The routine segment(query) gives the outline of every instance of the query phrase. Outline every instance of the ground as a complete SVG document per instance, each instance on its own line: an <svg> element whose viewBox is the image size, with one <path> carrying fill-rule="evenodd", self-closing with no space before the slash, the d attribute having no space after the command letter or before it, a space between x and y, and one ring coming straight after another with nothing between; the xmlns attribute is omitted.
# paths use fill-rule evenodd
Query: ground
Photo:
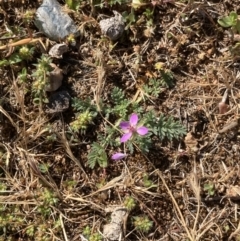
<svg viewBox="0 0 240 241"><path fill-rule="evenodd" d="M238 16L240 9L238 1L180 1L176 0L136 1L74 1L59 2L63 9L74 21L80 33L77 37L70 36L58 42L68 44L68 51L58 58L49 57L49 49L57 43L38 31L34 23L35 13L42 1L15 1L0 2L0 146L0 240L90 240L104 240L104 226L116 222L111 214L120 207L127 211L118 223L123 240L236 240L240 240L239 205L240 196L239 141L238 101L239 95L239 36L240 32ZM125 30L118 40L110 40L100 28L100 21L114 16L114 9L123 16ZM120 143L122 133L120 122L128 121L133 112L139 116L138 127L133 125L133 136L126 142ZM61 87L51 92L45 90L49 72L55 68L63 78ZM55 100L59 90L66 99L55 108L51 100ZM135 131L139 126L148 127L148 134L139 136ZM112 155L118 152L128 154L123 160L112 160ZM226 27L220 23L232 20Z"/></svg>

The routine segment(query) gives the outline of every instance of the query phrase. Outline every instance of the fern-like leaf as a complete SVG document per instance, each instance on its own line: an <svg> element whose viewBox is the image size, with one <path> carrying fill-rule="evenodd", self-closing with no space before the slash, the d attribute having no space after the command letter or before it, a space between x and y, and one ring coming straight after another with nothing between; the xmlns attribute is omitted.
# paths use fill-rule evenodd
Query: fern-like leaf
<svg viewBox="0 0 240 241"><path fill-rule="evenodd" d="M169 139L171 142L174 138L177 139L178 139L182 137L186 134L186 130L182 124L178 121L175 121L173 117L167 117L162 114L157 118L156 117L153 112L150 112L145 115L145 122L150 128L153 133L158 136L160 140L163 140L165 138Z"/></svg>
<svg viewBox="0 0 240 241"><path fill-rule="evenodd" d="M79 99L79 98L76 97L72 99L72 105L73 109L77 111L78 112L83 112L89 110L96 112L97 112L97 110L96 106L91 103L91 101L92 101L90 97L89 97L84 100Z"/></svg>
<svg viewBox="0 0 240 241"><path fill-rule="evenodd" d="M100 167L105 168L107 167L108 163L107 159L107 155L104 148L97 143L95 141L91 146L91 150L88 155L88 159L87 163L90 168L92 169L96 168L95 167L97 163Z"/></svg>
<svg viewBox="0 0 240 241"><path fill-rule="evenodd" d="M161 140L165 138L169 139L170 141L175 138L176 139L178 139L182 137L186 134L186 130L182 124L178 121L176 121L172 118L174 117L166 117L163 115L161 115L157 123L157 128L158 136Z"/></svg>

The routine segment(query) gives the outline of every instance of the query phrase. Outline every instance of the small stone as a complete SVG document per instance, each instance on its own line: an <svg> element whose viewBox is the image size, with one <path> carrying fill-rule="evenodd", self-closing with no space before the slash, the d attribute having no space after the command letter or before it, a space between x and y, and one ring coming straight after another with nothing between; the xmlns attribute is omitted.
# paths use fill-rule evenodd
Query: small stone
<svg viewBox="0 0 240 241"><path fill-rule="evenodd" d="M123 232L122 227L124 220L127 216L127 209L124 207L118 206L120 207L116 207L114 210L108 209L104 210L107 212L112 211L111 218L111 222L108 224L104 225L103 230L103 234L106 239L110 241L115 241L122 240Z"/></svg>
<svg viewBox="0 0 240 241"><path fill-rule="evenodd" d="M113 12L115 16L104 20L101 20L99 23L102 33L107 36L112 40L114 41L118 39L122 36L125 27L122 15L116 11L113 11Z"/></svg>
<svg viewBox="0 0 240 241"><path fill-rule="evenodd" d="M51 95L51 97L49 99L49 103L47 104L47 108L46 112L49 113L57 113L62 112L68 109L70 104L70 98L71 98L68 92L66 91L60 91Z"/></svg>
<svg viewBox="0 0 240 241"><path fill-rule="evenodd" d="M62 85L63 73L62 69L61 69L55 65L56 64L51 63L51 67L55 68L49 73L48 80L48 84L45 88L45 92L46 91L50 92L55 91Z"/></svg>
<svg viewBox="0 0 240 241"><path fill-rule="evenodd" d="M37 9L36 14L35 24L38 29L42 32L50 39L55 41L59 41L70 35L70 34L74 34L74 36L78 36L79 34L77 27L73 21L66 13L62 11L62 8L60 4L55 0L44 0L41 6Z"/></svg>
<svg viewBox="0 0 240 241"><path fill-rule="evenodd" d="M62 54L66 53L68 51L68 47L67 45L63 43L64 44L56 44L50 49L49 54L51 57L60 59L61 57L62 59Z"/></svg>
<svg viewBox="0 0 240 241"><path fill-rule="evenodd" d="M113 241L122 240L118 238L122 237L122 230L121 225L114 223L110 223L105 225L104 224L103 233L104 237L108 240L111 241Z"/></svg>

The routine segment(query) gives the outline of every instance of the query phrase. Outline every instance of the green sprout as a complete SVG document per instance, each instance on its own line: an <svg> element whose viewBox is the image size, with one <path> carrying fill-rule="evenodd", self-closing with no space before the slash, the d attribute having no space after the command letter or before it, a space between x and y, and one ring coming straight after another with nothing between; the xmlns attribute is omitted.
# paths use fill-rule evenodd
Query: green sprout
<svg viewBox="0 0 240 241"><path fill-rule="evenodd" d="M53 206L57 204L59 200L56 197L53 192L45 188L41 194L40 198L41 202L39 206L38 207L38 211L44 216L49 216L51 212L51 206Z"/></svg>
<svg viewBox="0 0 240 241"><path fill-rule="evenodd" d="M23 20L23 22L28 25L34 20L35 12L32 10L28 10L23 14L23 18L22 16Z"/></svg>
<svg viewBox="0 0 240 241"><path fill-rule="evenodd" d="M150 179L149 181L149 176L146 174L144 174L143 179L143 183L144 187L148 187L146 188L153 186L153 183Z"/></svg>
<svg viewBox="0 0 240 241"><path fill-rule="evenodd" d="M23 60L31 60L33 56L34 52L34 47L31 48L26 46L22 46L19 50L19 57Z"/></svg>
<svg viewBox="0 0 240 241"><path fill-rule="evenodd" d="M134 209L136 205L135 199L131 196L127 196L124 201L124 206L130 211Z"/></svg>
<svg viewBox="0 0 240 241"><path fill-rule="evenodd" d="M27 70L28 69L24 68L22 70L18 75L18 80L20 84L28 82L27 81Z"/></svg>
<svg viewBox="0 0 240 241"><path fill-rule="evenodd" d="M80 8L82 0L66 0L66 5L67 3L68 8L72 9L70 10L78 11L79 7Z"/></svg>
<svg viewBox="0 0 240 241"><path fill-rule="evenodd" d="M218 22L222 27L227 28L231 27L232 31L236 33L240 33L240 19L239 21L238 16L236 12L232 11L228 16L226 16L219 18Z"/></svg>
<svg viewBox="0 0 240 241"><path fill-rule="evenodd" d="M32 59L33 57L34 51L34 47L24 46L15 49L17 50L12 54L11 55L8 59L4 59L0 61L0 67L3 66L7 66L19 63L25 60L27 61Z"/></svg>
<svg viewBox="0 0 240 241"><path fill-rule="evenodd" d="M104 238L98 233L94 233L90 235L89 240L90 241L100 241Z"/></svg>
<svg viewBox="0 0 240 241"><path fill-rule="evenodd" d="M95 142L91 144L91 149L88 155L88 159L87 163L90 168L94 169L97 163L100 167L105 168L108 166L108 160L107 155L105 150L102 146Z"/></svg>
<svg viewBox="0 0 240 241"><path fill-rule="evenodd" d="M88 125L92 123L93 119L95 116L95 114L94 113L89 111L90 110L86 110L86 111L77 115L76 119L72 122L71 121L70 126L74 133L75 132L79 132L77 131L81 130L85 131L87 129Z"/></svg>
<svg viewBox="0 0 240 241"><path fill-rule="evenodd" d="M144 233L148 233L152 227L153 226L153 222L149 220L150 219L146 216L136 216L135 218L134 216L134 220L133 223L136 229Z"/></svg>
<svg viewBox="0 0 240 241"><path fill-rule="evenodd" d="M212 183L206 183L208 184L204 184L204 191L207 191L208 195L213 196L215 193L214 184Z"/></svg>
<svg viewBox="0 0 240 241"><path fill-rule="evenodd" d="M101 235L100 234L96 232L92 233L90 226L86 226L85 228L84 226L83 233L82 231L83 236L89 240L90 241L101 241L103 239Z"/></svg>
<svg viewBox="0 0 240 241"><path fill-rule="evenodd" d="M26 234L31 237L33 237L35 234L35 230L34 226L29 226L26 230Z"/></svg>
<svg viewBox="0 0 240 241"><path fill-rule="evenodd" d="M48 102L45 89L48 85L48 77L49 73L54 69L51 66L51 58L48 57L44 55L41 55L43 56L39 59L38 60L38 64L35 64L36 68L35 72L32 75L32 76L35 80L33 83L32 91L34 96L34 100L32 101L36 104L48 103L46 102Z"/></svg>

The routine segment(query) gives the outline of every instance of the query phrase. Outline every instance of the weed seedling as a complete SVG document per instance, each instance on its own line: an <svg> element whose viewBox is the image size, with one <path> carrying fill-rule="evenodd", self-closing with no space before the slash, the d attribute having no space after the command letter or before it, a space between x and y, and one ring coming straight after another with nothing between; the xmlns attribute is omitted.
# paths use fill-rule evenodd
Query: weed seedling
<svg viewBox="0 0 240 241"><path fill-rule="evenodd" d="M3 66L7 66L19 63L25 60L26 61L28 61L32 59L34 52L34 47L23 46L19 48L17 48L13 54L12 53L8 59L4 59L0 61L0 67Z"/></svg>
<svg viewBox="0 0 240 241"><path fill-rule="evenodd" d="M207 192L209 196L213 196L215 193L214 184L212 183L206 183L208 184L204 184L204 191L206 191Z"/></svg>
<svg viewBox="0 0 240 241"><path fill-rule="evenodd" d="M46 92L45 90L48 84L48 77L51 70L52 72L51 62L52 62L50 58L46 56L43 55L38 61L38 64L35 64L36 68L35 72L32 75L32 76L35 80L33 83L32 91L34 96L33 102L36 104L38 104L47 103L48 101L46 96Z"/></svg>
<svg viewBox="0 0 240 241"><path fill-rule="evenodd" d="M48 190L49 189L44 189L40 197L41 203L38 207L38 211L44 216L49 216L51 212L51 206L53 206L58 203L59 200L55 197L54 193Z"/></svg>
<svg viewBox="0 0 240 241"><path fill-rule="evenodd" d="M78 11L79 7L80 8L82 1L83 0L66 0L66 3L69 9L76 11Z"/></svg>
<svg viewBox="0 0 240 241"><path fill-rule="evenodd" d="M87 129L88 125L92 123L94 116L95 118L95 113L91 112L88 110L85 111L85 112L78 114L75 120L71 123L70 122L70 126L73 132L79 132L80 130L84 132Z"/></svg>
<svg viewBox="0 0 240 241"><path fill-rule="evenodd" d="M135 218L134 216L134 220L133 223L136 229L144 233L148 233L152 227L153 226L153 222L149 220L150 219L146 216L136 216Z"/></svg>
<svg viewBox="0 0 240 241"><path fill-rule="evenodd" d="M152 186L153 184L154 183L150 180L148 175L146 174L144 174L143 179L143 183L144 187L148 187L147 188Z"/></svg>
<svg viewBox="0 0 240 241"><path fill-rule="evenodd" d="M228 16L226 16L219 18L218 22L221 26L225 28L229 28L230 27L234 33L240 33L240 19L239 21L238 16L236 12L232 11Z"/></svg>
<svg viewBox="0 0 240 241"><path fill-rule="evenodd" d="M90 241L101 241L103 239L101 235L100 234L96 232L92 233L91 228L88 226L87 226L83 229L83 233L82 231L84 237L88 239Z"/></svg>
<svg viewBox="0 0 240 241"><path fill-rule="evenodd" d="M124 205L127 209L129 211L133 210L135 208L136 204L136 203L133 197L131 196L127 196L124 201Z"/></svg>

